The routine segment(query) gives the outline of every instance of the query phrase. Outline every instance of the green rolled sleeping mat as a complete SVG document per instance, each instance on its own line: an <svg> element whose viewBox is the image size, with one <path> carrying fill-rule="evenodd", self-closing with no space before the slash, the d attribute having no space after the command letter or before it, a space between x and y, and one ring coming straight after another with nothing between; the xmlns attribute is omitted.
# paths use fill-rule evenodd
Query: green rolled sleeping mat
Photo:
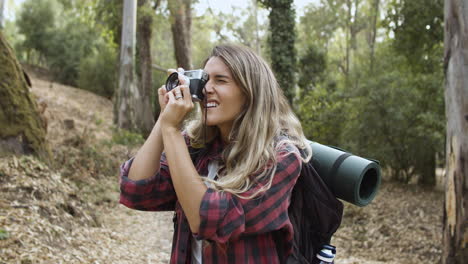
<svg viewBox="0 0 468 264"><path fill-rule="evenodd" d="M332 147L309 141L312 148L312 157L311 161L313 166L325 183L335 195L336 197L340 199L361 207L368 205L375 197L381 183L381 170L379 161L360 157L335 147Z"/></svg>

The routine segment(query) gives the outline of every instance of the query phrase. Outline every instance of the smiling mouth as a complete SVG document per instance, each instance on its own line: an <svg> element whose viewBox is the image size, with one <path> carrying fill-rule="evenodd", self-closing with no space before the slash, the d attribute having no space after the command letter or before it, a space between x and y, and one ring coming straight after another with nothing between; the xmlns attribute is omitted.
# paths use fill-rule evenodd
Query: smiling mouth
<svg viewBox="0 0 468 264"><path fill-rule="evenodd" d="M214 102L209 102L206 104L206 108L214 108L218 107L218 104Z"/></svg>

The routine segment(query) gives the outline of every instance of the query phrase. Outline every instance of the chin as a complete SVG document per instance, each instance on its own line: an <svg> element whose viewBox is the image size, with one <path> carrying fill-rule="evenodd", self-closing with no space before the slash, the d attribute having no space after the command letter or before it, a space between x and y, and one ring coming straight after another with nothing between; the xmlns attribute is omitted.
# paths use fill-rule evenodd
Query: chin
<svg viewBox="0 0 468 264"><path fill-rule="evenodd" d="M206 123L207 126L217 126L217 122L215 122L211 120L208 119Z"/></svg>

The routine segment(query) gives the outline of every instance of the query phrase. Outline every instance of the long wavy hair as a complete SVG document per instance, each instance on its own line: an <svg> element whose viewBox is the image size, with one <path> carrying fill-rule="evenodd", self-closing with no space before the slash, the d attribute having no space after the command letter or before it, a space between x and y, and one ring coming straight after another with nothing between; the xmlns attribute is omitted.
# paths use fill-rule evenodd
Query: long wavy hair
<svg viewBox="0 0 468 264"><path fill-rule="evenodd" d="M242 111L235 120L229 136L230 141L222 153L224 169L219 172L217 180L203 179L213 184L214 189L226 191L242 198L252 198L271 187L276 167L277 150L284 144L291 143L300 149L304 149L306 154L302 161L308 161L312 155L312 151L304 136L300 122L289 105L274 75L267 62L250 49L246 47L234 45L220 45L215 47L207 60L212 57L220 58L230 70L235 82L242 90L247 100ZM203 110L198 112L198 116L187 124L186 130L192 145L203 145L213 140L219 133L217 126L204 126ZM256 183L262 183L257 190L249 195L241 195L251 189Z"/></svg>

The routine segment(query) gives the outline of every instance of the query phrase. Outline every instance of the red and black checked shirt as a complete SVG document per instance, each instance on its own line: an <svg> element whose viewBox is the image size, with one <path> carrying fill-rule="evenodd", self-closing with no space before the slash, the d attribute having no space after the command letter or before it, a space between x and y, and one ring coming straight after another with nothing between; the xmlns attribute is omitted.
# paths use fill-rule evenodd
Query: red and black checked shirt
<svg viewBox="0 0 468 264"><path fill-rule="evenodd" d="M272 264L279 263L276 247L273 238L273 232L281 232L286 242L284 252L286 256L292 252L293 229L288 217L287 210L292 189L300 173L301 164L299 153L296 147L292 145L284 145L277 153L277 167L271 188L253 199L241 199L227 192L218 191L208 188L202 200L200 211L201 220L198 234L191 232L187 219L178 201L172 182L167 162L163 155L160 172L151 178L137 181L133 181L127 178L133 158L121 165L120 194L120 203L132 209L148 211L175 211L173 244L170 263L191 263L191 244L192 234L199 240L203 240L202 253L203 264L220 263L265 263ZM220 158L223 146L219 139L212 144L208 151L194 162L200 175L208 175L208 161ZM250 194L263 184L258 182L246 195Z"/></svg>

